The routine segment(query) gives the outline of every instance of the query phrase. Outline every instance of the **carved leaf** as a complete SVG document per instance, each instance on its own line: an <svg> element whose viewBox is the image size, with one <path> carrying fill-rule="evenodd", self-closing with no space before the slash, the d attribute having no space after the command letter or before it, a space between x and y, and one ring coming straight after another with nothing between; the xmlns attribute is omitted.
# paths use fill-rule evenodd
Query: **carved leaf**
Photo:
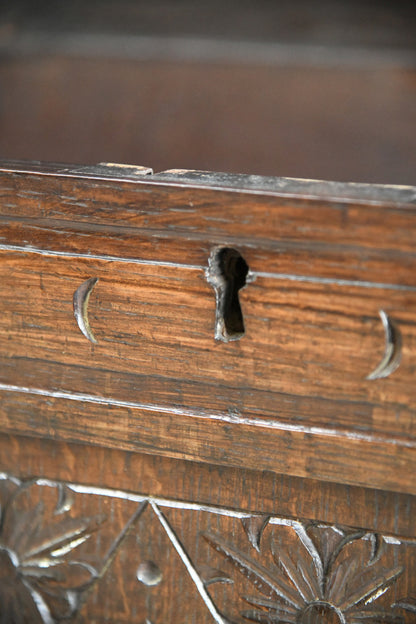
<svg viewBox="0 0 416 624"><path fill-rule="evenodd" d="M71 616L78 608L81 595L98 577L98 571L86 562L74 561L69 558L73 550L89 539L93 533L99 529L105 519L102 515L89 518L69 517L68 512L71 506L63 502L62 489L56 484L43 485L32 481L12 488L13 493L7 497L7 502L4 506L0 537L0 577L5 581L0 584L0 595L1 615L8 622L42 622L48 624L53 621ZM21 614L27 610L31 619L22 619ZM56 500L58 500L58 515L56 511Z"/></svg>

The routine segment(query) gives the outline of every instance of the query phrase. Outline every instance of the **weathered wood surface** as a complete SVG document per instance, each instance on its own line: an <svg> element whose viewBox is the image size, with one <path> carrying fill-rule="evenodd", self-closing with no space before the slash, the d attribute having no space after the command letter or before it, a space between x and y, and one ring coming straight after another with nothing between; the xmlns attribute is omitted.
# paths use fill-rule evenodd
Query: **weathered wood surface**
<svg viewBox="0 0 416 624"><path fill-rule="evenodd" d="M202 507L242 509L251 514L281 515L297 519L306 519L336 525L346 524L406 539L415 538L416 499L413 495L289 476L270 471L262 471L181 460L146 453L128 452L118 449L62 442L51 439L1 433L0 438L1 471L24 480L33 478L80 484L84 486L105 488L160 498L191 501Z"/></svg>
<svg viewBox="0 0 416 624"><path fill-rule="evenodd" d="M0 266L2 289L0 324L0 430L210 462L413 493L416 489L415 407L416 325L415 189L340 185L284 180L216 177L177 172L156 175L132 175L129 183L117 169L106 179L104 172L67 167L46 168L4 163L0 181ZM237 248L250 268L246 287L239 292L246 333L240 340L225 343L214 339L215 295L206 275L210 256L217 247ZM383 356L385 341L379 310L386 312L402 336L400 367L386 378L366 380ZM99 278L89 298L89 323L98 344L92 344L80 333L72 311L74 292L89 278Z"/></svg>

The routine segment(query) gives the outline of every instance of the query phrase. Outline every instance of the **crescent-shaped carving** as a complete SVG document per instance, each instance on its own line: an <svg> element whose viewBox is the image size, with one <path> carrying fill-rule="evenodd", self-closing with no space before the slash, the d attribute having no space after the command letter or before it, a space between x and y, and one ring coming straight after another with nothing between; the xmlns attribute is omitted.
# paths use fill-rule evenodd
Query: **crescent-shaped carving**
<svg viewBox="0 0 416 624"><path fill-rule="evenodd" d="M94 344L98 343L91 329L88 318L88 304L91 293L99 278L93 277L83 282L75 292L73 298L74 315L79 328L85 337Z"/></svg>
<svg viewBox="0 0 416 624"><path fill-rule="evenodd" d="M387 377L393 373L398 367L400 365L402 349L402 338L400 330L396 324L391 319L385 311L380 310L379 314L384 328L386 345L385 346L385 351L382 359L378 366L365 378L368 380L374 380Z"/></svg>

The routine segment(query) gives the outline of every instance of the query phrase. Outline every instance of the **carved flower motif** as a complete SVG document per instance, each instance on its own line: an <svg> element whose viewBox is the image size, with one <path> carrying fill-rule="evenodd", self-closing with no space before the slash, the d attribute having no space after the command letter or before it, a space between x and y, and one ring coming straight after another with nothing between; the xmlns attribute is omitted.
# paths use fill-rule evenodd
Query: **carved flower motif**
<svg viewBox="0 0 416 624"><path fill-rule="evenodd" d="M82 594L98 576L97 570L87 563L69 559L69 555L81 544L86 541L102 522L102 518L73 518L68 513L71 503L65 495L65 488L59 485L33 482L23 483L0 475L0 621L10 624L52 624L59 620L68 618L78 610Z"/></svg>
<svg viewBox="0 0 416 624"><path fill-rule="evenodd" d="M398 567L387 569L379 566L383 542L378 536L361 531L348 531L332 527L306 526L298 522L292 524L302 545L301 553L293 557L289 549L285 551L280 547L272 553L275 564L272 569L263 565L249 555L234 547L218 535L204 534L205 538L219 553L227 558L261 593L256 596L244 596L244 600L251 605L252 609L240 613L248 621L266 624L377 624L381 622L398 624L404 620L391 610L377 607L377 599L392 586L404 569Z"/></svg>

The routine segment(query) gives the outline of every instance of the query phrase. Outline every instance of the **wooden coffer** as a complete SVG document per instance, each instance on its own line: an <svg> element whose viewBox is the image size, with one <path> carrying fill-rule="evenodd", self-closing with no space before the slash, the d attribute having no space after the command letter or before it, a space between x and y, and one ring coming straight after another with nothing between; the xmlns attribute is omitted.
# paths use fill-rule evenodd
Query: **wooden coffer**
<svg viewBox="0 0 416 624"><path fill-rule="evenodd" d="M85 167L2 162L0 175L1 255L0 374L0 623L250 624L371 624L416 622L416 205L416 188L343 184L174 170L155 175L147 168L104 163Z"/></svg>

